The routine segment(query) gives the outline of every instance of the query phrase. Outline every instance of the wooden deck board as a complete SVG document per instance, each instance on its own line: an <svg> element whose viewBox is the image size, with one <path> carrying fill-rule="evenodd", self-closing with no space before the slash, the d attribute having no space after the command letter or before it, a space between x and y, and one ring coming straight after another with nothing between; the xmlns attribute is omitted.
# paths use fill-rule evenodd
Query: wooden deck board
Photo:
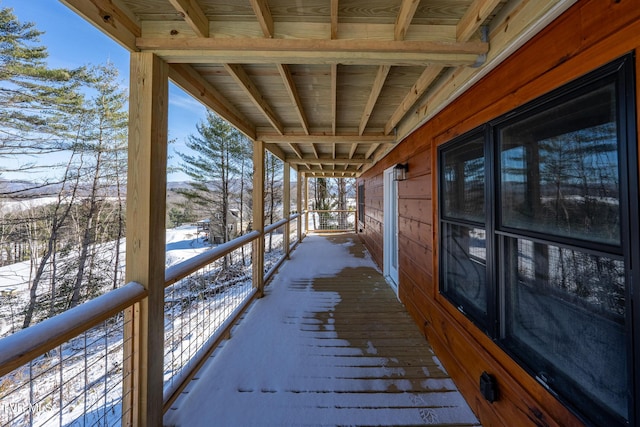
<svg viewBox="0 0 640 427"><path fill-rule="evenodd" d="M165 425L194 425L194 417L203 425L407 425L474 426L480 425L426 341L380 273L376 269L355 235L307 236L266 290L266 297L255 304L235 328L231 339L220 348L165 416ZM337 274L295 275L295 263L322 263L326 257L318 256L314 246L321 243L324 255L328 249L345 252L345 266ZM262 326L271 338L262 336L266 344L253 361L233 375L229 363L238 364L232 352L248 353L256 350L242 347L245 333L250 329L258 330ZM297 303L281 305L282 313L259 314L269 303L276 303L284 298ZM322 271L322 265L309 265L309 270ZM265 325L254 324L262 315ZM266 324L276 317L278 324Z"/></svg>

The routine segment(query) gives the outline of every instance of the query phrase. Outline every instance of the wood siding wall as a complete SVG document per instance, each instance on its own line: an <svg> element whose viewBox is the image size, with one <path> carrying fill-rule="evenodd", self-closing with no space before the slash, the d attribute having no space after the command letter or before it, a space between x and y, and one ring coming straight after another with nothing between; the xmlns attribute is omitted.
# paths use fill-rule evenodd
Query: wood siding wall
<svg viewBox="0 0 640 427"><path fill-rule="evenodd" d="M448 107L416 131L358 180L365 185L365 223L360 235L377 263L382 267L383 253L383 171L397 163L409 162L408 180L399 183L399 194L400 298L433 347L484 426L527 425L581 425L580 420L550 394L453 306L437 292L437 226L436 147L443 143L577 78L631 51L640 57L640 5L638 0L580 0L575 5ZM497 377L501 398L491 405L480 395L478 383L483 370ZM636 104L640 106L640 58L636 58Z"/></svg>

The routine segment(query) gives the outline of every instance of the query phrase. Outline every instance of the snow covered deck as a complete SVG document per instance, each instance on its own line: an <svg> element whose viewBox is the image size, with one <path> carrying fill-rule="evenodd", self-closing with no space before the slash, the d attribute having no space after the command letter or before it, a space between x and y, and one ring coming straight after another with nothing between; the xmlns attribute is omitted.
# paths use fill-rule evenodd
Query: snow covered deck
<svg viewBox="0 0 640 427"><path fill-rule="evenodd" d="M416 425L479 426L478 422L422 335L379 272L354 234L329 235L309 235L298 247L266 288L266 296L255 302L232 332L232 337L217 350L165 415L164 424L168 426L252 425L269 426L300 425Z"/></svg>

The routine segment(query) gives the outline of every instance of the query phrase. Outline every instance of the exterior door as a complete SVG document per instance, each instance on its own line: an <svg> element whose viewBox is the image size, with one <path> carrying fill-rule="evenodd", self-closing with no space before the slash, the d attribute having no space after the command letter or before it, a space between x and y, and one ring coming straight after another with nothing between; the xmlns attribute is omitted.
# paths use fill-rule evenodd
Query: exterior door
<svg viewBox="0 0 640 427"><path fill-rule="evenodd" d="M384 244L383 253L384 275L397 294L398 290L399 277L398 270L398 204L397 183L394 179L393 167L384 171Z"/></svg>

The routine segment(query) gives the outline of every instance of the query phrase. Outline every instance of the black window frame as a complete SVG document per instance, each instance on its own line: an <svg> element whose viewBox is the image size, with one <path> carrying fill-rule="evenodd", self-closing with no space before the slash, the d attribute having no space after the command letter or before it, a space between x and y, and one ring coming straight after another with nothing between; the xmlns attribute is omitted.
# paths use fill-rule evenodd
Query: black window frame
<svg viewBox="0 0 640 427"><path fill-rule="evenodd" d="M632 309L640 307L640 285L637 280L640 263L640 233L638 181L638 146L636 120L635 55L630 53L614 61L454 139L438 147L438 222L440 232L438 262L443 265L446 245L444 231L451 225L485 228L486 234L487 314L483 316L472 310L443 287L446 279L444 268L439 269L439 292L464 314L522 367L587 424L627 425L640 426L640 359L640 335L639 314ZM628 421L609 414L602 415L588 408L589 402L571 397L561 390L555 390L517 355L502 338L504 313L504 281L501 270L505 255L504 248L508 239L526 239L543 244L621 259L625 262L625 324L628 395ZM604 82L614 82L616 91L617 152L620 183L619 197L621 225L619 246L573 237L550 234L544 231L516 228L504 225L501 215L501 175L500 131L506 127L546 109L589 93L595 87L604 86ZM447 153L481 135L485 137L485 224L453 217L444 211L445 167L444 159Z"/></svg>
<svg viewBox="0 0 640 427"><path fill-rule="evenodd" d="M357 204L358 202L358 221L361 227L365 227L365 186L364 182L358 185L357 197L358 197Z"/></svg>

